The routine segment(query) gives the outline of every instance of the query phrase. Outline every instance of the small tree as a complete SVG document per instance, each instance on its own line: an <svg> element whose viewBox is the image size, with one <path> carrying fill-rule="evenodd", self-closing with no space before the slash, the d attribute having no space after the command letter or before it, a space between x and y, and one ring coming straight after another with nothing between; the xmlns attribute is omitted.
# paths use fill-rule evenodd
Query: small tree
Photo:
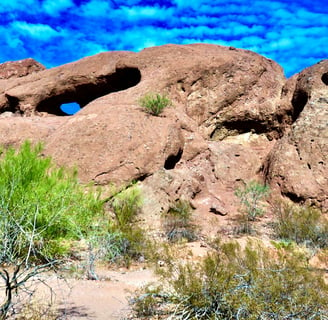
<svg viewBox="0 0 328 320"><path fill-rule="evenodd" d="M79 240L83 235L87 235L95 224L99 222L103 209L103 202L93 194L85 192L84 188L78 184L76 173L55 167L50 158L41 157L42 145L31 146L30 142L25 142L17 152L12 147L2 152L0 159L0 283L2 280L5 299L0 303L0 320L5 319L18 311L25 306L21 299L27 292L27 297L31 297L35 291L31 285L31 281L44 281L39 275L44 272L53 271L58 262L69 254L69 250L73 240Z"/></svg>

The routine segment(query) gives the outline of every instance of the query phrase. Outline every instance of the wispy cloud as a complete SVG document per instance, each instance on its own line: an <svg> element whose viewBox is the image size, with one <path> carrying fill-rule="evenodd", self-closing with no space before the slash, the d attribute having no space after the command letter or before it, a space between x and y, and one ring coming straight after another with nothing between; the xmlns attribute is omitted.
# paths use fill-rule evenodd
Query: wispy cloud
<svg viewBox="0 0 328 320"><path fill-rule="evenodd" d="M58 65L106 50L131 50L138 51L146 47L168 43L180 43L205 42L239 47L255 51L275 60L283 66L287 76L299 71L304 67L328 56L326 47L328 31L327 21L328 9L318 0L312 0L310 5L307 0L288 2L281 0L255 0L251 2L244 0L219 0L214 2L210 0L169 0L158 2L151 0L86 0L82 2L70 0L2 0L0 4L0 12L2 16L0 23L0 61L19 59L31 56L48 66Z"/></svg>
<svg viewBox="0 0 328 320"><path fill-rule="evenodd" d="M72 0L45 0L42 5L43 10L48 14L52 16L59 16L59 14L66 10L71 8L74 7L74 4Z"/></svg>
<svg viewBox="0 0 328 320"><path fill-rule="evenodd" d="M28 23L24 21L17 21L13 22L9 25L13 32L17 35L28 36L36 40L43 41L48 41L54 38L55 37L61 36L65 36L65 32L56 30L50 26L46 24L42 24L38 23L39 24Z"/></svg>

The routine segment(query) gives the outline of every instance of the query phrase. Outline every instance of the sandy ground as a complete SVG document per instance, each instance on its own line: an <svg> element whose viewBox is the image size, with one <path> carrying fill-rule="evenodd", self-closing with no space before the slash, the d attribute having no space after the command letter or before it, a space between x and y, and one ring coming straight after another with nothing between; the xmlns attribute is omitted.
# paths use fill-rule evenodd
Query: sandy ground
<svg viewBox="0 0 328 320"><path fill-rule="evenodd" d="M62 315L61 319L68 319L72 320L89 319L105 320L124 319L128 314L130 310L128 301L133 291L154 280L155 278L151 270L147 269L139 270L115 271L103 271L103 274L99 274L101 278L105 278L105 280L82 280L70 279L65 281L56 279L51 280L53 283L53 288L56 294L56 302L60 307Z"/></svg>
<svg viewBox="0 0 328 320"><path fill-rule="evenodd" d="M129 301L134 291L148 283L157 280L151 270L142 267L129 270L111 270L105 269L97 270L97 274L101 280L88 280L72 278L67 278L67 274L63 280L56 275L50 274L42 274L40 277L46 285L42 284L39 280L28 284L29 289L36 289L32 299L27 296L22 298L24 294L20 290L20 297L26 301L29 309L37 310L37 313L42 312L38 319L46 320L55 318L49 316L53 312L60 315L56 317L57 320L88 320L86 319L109 320L124 319L131 312ZM46 306L52 305L51 309Z"/></svg>

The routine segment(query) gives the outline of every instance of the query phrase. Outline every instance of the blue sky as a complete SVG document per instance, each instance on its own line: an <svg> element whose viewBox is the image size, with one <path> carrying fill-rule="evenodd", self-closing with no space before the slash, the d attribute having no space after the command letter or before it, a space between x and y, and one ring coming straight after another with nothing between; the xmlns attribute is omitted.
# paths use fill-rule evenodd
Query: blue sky
<svg viewBox="0 0 328 320"><path fill-rule="evenodd" d="M10 60L16 60L31 57L42 63L47 67L53 67L104 51L119 50L139 51L146 47L169 43L184 44L201 42L232 46L252 50L276 61L282 65L287 77L323 59L328 58L328 7L325 0L305 0L291 1L269 0L226 0L173 0L169 1L113 0L1 0L0 7L0 63Z"/></svg>

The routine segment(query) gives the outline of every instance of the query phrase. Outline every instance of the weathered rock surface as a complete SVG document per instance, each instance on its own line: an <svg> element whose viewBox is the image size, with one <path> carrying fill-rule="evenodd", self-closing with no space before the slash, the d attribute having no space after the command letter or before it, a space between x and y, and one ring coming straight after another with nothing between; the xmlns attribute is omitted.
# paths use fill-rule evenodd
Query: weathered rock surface
<svg viewBox="0 0 328 320"><path fill-rule="evenodd" d="M191 45L169 45L145 49L139 53L125 52L106 52L69 64L15 79L0 80L0 143L16 145L27 138L46 142L45 154L51 155L58 164L78 167L80 180L86 182L92 180L98 184L125 183L134 179L142 182L142 187L148 198L148 214L156 214L168 208L171 202L179 198L186 198L192 201L193 205L210 220L213 214L220 217L237 210L234 190L251 180L265 178L286 195L296 199L311 199L322 207L326 206L327 168L327 63L323 62L286 81L281 67L274 62L250 51L212 45L195 44ZM149 92L159 92L168 94L173 103L159 118L146 114L138 104L138 98ZM83 109L71 117L64 117L59 105L77 101ZM311 172L306 185L300 178Z"/></svg>
<svg viewBox="0 0 328 320"><path fill-rule="evenodd" d="M266 166L266 176L271 185L279 188L281 192L296 201L306 201L310 203L315 204L327 210L328 208L328 98L328 60L323 61L306 69L296 76L289 80L295 88L291 100L293 106L295 122L291 127L289 132L276 144L269 156Z"/></svg>
<svg viewBox="0 0 328 320"><path fill-rule="evenodd" d="M136 65L141 71L144 85L148 90L168 91L176 106L182 109L197 125L205 138L211 138L219 140L229 135L253 131L257 133L280 131L280 115L285 115L288 111L282 110L279 104L281 92L285 79L281 67L276 63L250 51L213 45L195 44L185 46L169 45L158 47L148 48L139 53L134 57L130 56L121 61L121 65L126 66Z"/></svg>
<svg viewBox="0 0 328 320"><path fill-rule="evenodd" d="M134 68L126 68L124 69L116 68L117 61L127 55L135 55L131 52L106 52L94 56L85 58L79 61L58 67L42 71L27 77L5 81L0 81L0 109L22 114L26 116L43 113L55 115L66 115L60 108L61 104L66 103L75 102L79 103L82 107L94 99L112 92L125 89L139 82L140 78L140 72Z"/></svg>
<svg viewBox="0 0 328 320"><path fill-rule="evenodd" d="M27 58L27 59L16 61L11 61L0 64L0 80L4 79L8 79L21 77L44 70L45 68L43 65L31 58Z"/></svg>
<svg viewBox="0 0 328 320"><path fill-rule="evenodd" d="M167 118L153 117L132 107L117 105L107 109L105 113L92 113L71 117L64 125L59 128L47 139L45 152L53 157L56 162L62 165L72 166L76 164L79 169L81 180L85 182L92 180L98 184L127 182L136 179L143 179L147 176L164 167L170 167L170 157L176 157L183 148L184 142L179 126Z"/></svg>

